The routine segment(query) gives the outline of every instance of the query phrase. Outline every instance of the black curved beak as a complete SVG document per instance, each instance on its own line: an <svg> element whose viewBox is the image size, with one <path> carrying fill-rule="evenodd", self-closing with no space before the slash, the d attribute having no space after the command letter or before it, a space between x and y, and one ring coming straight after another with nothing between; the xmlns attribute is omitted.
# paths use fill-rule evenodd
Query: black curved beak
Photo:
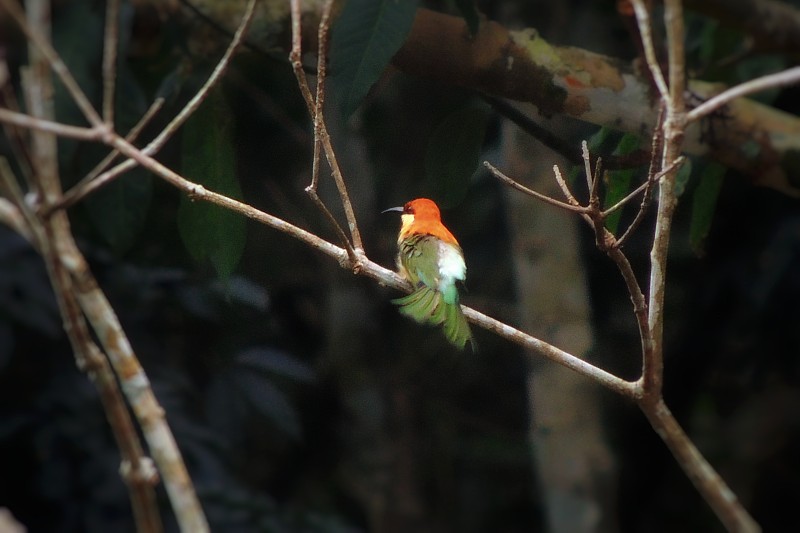
<svg viewBox="0 0 800 533"><path fill-rule="evenodd" d="M393 211L401 212L401 214L404 210L404 207L400 206L401 207L394 207L383 210L381 213L385 213Z"/></svg>

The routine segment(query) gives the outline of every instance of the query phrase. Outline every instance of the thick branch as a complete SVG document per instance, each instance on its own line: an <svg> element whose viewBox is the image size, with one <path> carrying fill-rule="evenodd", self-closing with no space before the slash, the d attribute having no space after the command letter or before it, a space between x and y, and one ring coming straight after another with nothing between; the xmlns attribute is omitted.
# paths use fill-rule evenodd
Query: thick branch
<svg viewBox="0 0 800 533"><path fill-rule="evenodd" d="M639 135L651 131L657 122L658 112L648 80L638 75L631 65L612 58L577 48L556 46L545 41L534 29L511 31L492 21L483 22L477 36L471 38L462 18L419 8L410 36L393 59L393 64L407 73L448 84L462 86L515 101L522 112L532 116L538 113L545 115L564 114L588 122ZM754 183L771 187L793 196L800 196L800 189L791 178L794 172L789 154L800 150L800 118L741 97L731 103L724 115L712 116L701 127L697 124L686 130L684 150L691 155L705 155L750 177ZM694 80L685 88L700 100L709 98L720 92L720 85ZM761 149L753 151L754 138ZM711 130L715 135L704 135Z"/></svg>

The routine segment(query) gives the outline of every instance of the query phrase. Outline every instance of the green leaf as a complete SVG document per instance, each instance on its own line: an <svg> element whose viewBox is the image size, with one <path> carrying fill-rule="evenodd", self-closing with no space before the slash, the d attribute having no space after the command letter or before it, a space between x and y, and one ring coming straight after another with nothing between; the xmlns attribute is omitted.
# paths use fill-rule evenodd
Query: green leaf
<svg viewBox="0 0 800 533"><path fill-rule="evenodd" d="M690 246L697 255L702 254L704 242L709 233L726 168L714 163L709 163L705 169L694 192L692 202L692 211L690 227Z"/></svg>
<svg viewBox="0 0 800 533"><path fill-rule="evenodd" d="M444 206L451 206L457 204L464 198L470 184L470 178L478 167L488 119L485 109L471 108L463 108L448 115L435 129L429 140L426 152L425 166L428 183L432 195Z"/></svg>
<svg viewBox="0 0 800 533"><path fill-rule="evenodd" d="M587 146L591 154L596 154L603 151L603 146L612 138L614 138L614 130L607 127L601 127L587 140Z"/></svg>
<svg viewBox="0 0 800 533"><path fill-rule="evenodd" d="M625 169L627 170L608 171L608 183L604 203L606 209L612 206L621 200L630 192L632 180L637 171L636 169ZM639 138L631 134L624 134L613 153L615 155L625 155L630 153L637 149L639 145ZM606 227L612 233L616 233L618 227L622 212L624 208L620 208L609 215L606 219Z"/></svg>
<svg viewBox="0 0 800 533"><path fill-rule="evenodd" d="M236 199L241 198L241 190L235 175L235 159L228 119L230 115L221 94L216 90L191 117L183 129L182 146L182 171L187 178L211 190ZM221 278L227 278L232 274L240 259L244 249L246 233L246 221L242 216L227 209L205 202L194 202L183 194L178 211L178 229L186 247L194 259L199 262L209 260Z"/></svg>
<svg viewBox="0 0 800 533"><path fill-rule="evenodd" d="M357 108L372 86L380 77L392 57L402 45L411 29L417 7L417 0L348 0L333 29L331 45L331 73L335 97L345 117L349 117Z"/></svg>
<svg viewBox="0 0 800 533"><path fill-rule="evenodd" d="M692 159L687 158L678 170L675 177L674 190L676 197L680 197L684 193L692 172Z"/></svg>
<svg viewBox="0 0 800 533"><path fill-rule="evenodd" d="M480 19L476 2L475 0L455 0L455 4L466 22L471 36L475 36L478 32Z"/></svg>

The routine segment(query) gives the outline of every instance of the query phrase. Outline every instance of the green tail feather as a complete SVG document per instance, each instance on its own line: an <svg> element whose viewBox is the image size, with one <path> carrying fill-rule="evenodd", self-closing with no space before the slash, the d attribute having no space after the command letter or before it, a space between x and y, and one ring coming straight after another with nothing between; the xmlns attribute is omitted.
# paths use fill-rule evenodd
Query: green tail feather
<svg viewBox="0 0 800 533"><path fill-rule="evenodd" d="M424 286L404 297L392 300L392 302L400 306L399 310L403 315L407 316L420 323L435 325L443 325L443 331L447 339L458 348L463 349L468 340L475 347L470 328L457 300L453 303L446 302L441 293L428 287Z"/></svg>

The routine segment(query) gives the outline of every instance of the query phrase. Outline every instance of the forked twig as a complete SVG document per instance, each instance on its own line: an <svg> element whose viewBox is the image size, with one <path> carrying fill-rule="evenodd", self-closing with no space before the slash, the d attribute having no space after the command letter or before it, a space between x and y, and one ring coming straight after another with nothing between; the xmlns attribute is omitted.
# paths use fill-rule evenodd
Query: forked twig
<svg viewBox="0 0 800 533"><path fill-rule="evenodd" d="M621 237L618 240L618 246L622 246L642 221L651 201L652 193L652 188L656 181L657 170L661 168L661 155L663 147L664 138L663 133L663 126L665 118L666 106L662 98L659 107L659 111L655 127L653 131L651 144L650 161L646 183L646 186L639 209L633 220Z"/></svg>
<svg viewBox="0 0 800 533"><path fill-rule="evenodd" d="M103 120L109 127L114 128L115 87L116 79L116 68L118 41L119 0L108 0L106 4L106 15L104 37L103 59L102 64L103 88Z"/></svg>
<svg viewBox="0 0 800 533"><path fill-rule="evenodd" d="M546 203L565 210L581 214L585 214L588 208L578 205L573 197L570 203L565 203L528 188L508 176L487 161L483 165L497 178L504 183L513 188Z"/></svg>
<svg viewBox="0 0 800 533"><path fill-rule="evenodd" d="M335 230L341 243L347 251L349 258L355 268L359 261L355 251L346 234L336 219L319 196L318 191L319 176L321 163L322 141L325 132L324 114L325 84L327 77L327 55L330 15L333 1L328 0L323 6L318 31L317 77L316 84L316 90L313 105L314 142L312 164L312 177L310 185L304 189L315 204L321 211ZM346 191L342 194L344 202L349 202L349 196ZM305 81L305 86L309 87L304 69L301 75ZM300 49L295 54L300 55ZM300 42L298 39L292 42Z"/></svg>
<svg viewBox="0 0 800 533"><path fill-rule="evenodd" d="M55 210L68 208L109 182L118 175L109 173L101 174L119 155L119 151L113 150L102 159L89 173L70 189L64 193L59 200L45 208L42 212L43 216L48 216ZM164 98L158 97L126 136L126 141L134 143L143 129L159 111L165 102Z"/></svg>
<svg viewBox="0 0 800 533"><path fill-rule="evenodd" d="M90 125L103 131L108 131L101 118L77 83L72 74L49 42L43 35L36 31L27 23L25 13L16 0L0 0L0 2L26 36L39 50L55 73L59 78Z"/></svg>
<svg viewBox="0 0 800 533"><path fill-rule="evenodd" d="M245 35L254 15L256 0L249 0L241 21L234 35L225 52L204 84L160 133L145 147L140 150L147 155L155 155L199 107L206 98L211 89L217 84L227 69L233 56L238 49ZM74 202L138 165L133 159L127 159L114 167L98 176L87 185L88 190L80 193L69 191L70 195L75 194L78 198L71 198L70 203ZM149 116L155 113L161 105L157 100L150 108L139 124L144 125L145 120L149 120ZM67 205L59 203L59 208ZM6 2L12 0L0 0Z"/></svg>
<svg viewBox="0 0 800 533"><path fill-rule="evenodd" d="M323 5L318 31L318 56L316 97L312 96L307 77L302 64L302 45L301 22L302 11L301 0L291 0L292 34L292 49L289 56L298 85L305 101L310 116L314 123L315 144L314 157L312 164L312 181L306 191L332 224L341 238L344 232L316 193L319 169L320 151L324 152L340 197L352 240L352 245L346 237L343 242L354 269L359 269L360 260L358 251L363 251L363 245L350 197L329 136L324 118L324 104L328 38L331 12L333 1L327 0ZM317 148L318 142L323 150Z"/></svg>

